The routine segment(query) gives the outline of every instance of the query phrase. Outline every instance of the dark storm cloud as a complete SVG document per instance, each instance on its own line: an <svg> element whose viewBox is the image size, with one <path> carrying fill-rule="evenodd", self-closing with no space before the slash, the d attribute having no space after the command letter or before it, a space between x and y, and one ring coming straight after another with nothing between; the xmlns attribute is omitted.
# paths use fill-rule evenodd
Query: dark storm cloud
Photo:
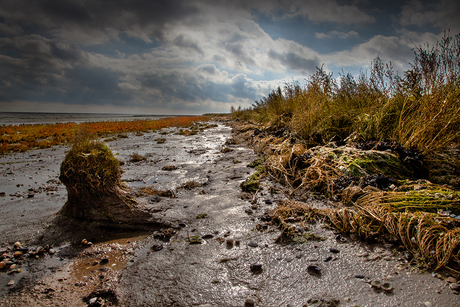
<svg viewBox="0 0 460 307"><path fill-rule="evenodd" d="M256 89L252 81L243 75L236 76L227 83L219 83L205 78L197 74L185 74L177 72L170 72L162 74L148 74L138 77L144 88L159 91L163 97L174 97L181 100L193 102L203 100L210 100L225 103L230 102L235 98L243 98L256 99ZM213 69L209 66L199 68L208 72ZM214 74L217 72L214 67Z"/></svg>
<svg viewBox="0 0 460 307"><path fill-rule="evenodd" d="M272 59L279 61L284 65L288 67L293 70L306 74L314 72L317 67L321 66L320 60L317 58L309 59L302 57L297 54L293 52L279 53L271 49L268 54Z"/></svg>
<svg viewBox="0 0 460 307"><path fill-rule="evenodd" d="M194 110L203 110L204 106L211 106L220 112L230 102L238 101L247 106L290 78L303 79L324 63L326 67L361 69L377 56L394 62L396 67L403 69L411 59L411 48L426 41L435 42L444 29L451 27L456 31L459 23L456 12L460 6L449 0L394 2L372 8L370 1L341 0L234 0L31 0L0 0L0 111L3 102L18 100L102 105L108 103L127 106L138 105L179 109L181 105Z"/></svg>
<svg viewBox="0 0 460 307"><path fill-rule="evenodd" d="M140 31L159 40L163 40L168 26L178 23L192 25L199 21L198 10L194 4L187 1L165 0L146 1L142 0L100 0L96 1L74 0L49 0L45 1L13 0L4 0L0 5L0 15L8 22L16 22L24 25L33 24L39 25L48 29L78 27L84 31L101 31L108 27L127 32Z"/></svg>

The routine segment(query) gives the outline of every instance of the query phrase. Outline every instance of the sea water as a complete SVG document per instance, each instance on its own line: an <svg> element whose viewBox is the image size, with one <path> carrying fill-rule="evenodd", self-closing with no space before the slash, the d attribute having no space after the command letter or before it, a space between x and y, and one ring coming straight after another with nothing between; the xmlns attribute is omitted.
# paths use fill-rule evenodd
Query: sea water
<svg viewBox="0 0 460 307"><path fill-rule="evenodd" d="M0 112L0 125L9 125L32 124L48 124L72 122L80 123L83 122L117 121L151 120L153 120L173 116L161 115L144 115L122 114L98 113L52 113L30 112Z"/></svg>

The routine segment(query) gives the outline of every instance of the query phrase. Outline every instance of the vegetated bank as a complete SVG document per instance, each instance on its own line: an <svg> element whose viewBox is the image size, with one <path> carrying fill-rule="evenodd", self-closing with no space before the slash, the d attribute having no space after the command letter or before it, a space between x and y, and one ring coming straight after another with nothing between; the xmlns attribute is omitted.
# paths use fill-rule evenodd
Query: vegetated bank
<svg viewBox="0 0 460 307"><path fill-rule="evenodd" d="M289 200L269 214L284 229L288 229L287 218L293 215L305 220L322 218L342 232L363 239L382 240L398 244L410 252L409 257L423 267L437 270L444 269L456 275L460 275L460 145L460 36L445 36L435 47L421 46L414 49L415 58L410 68L401 76L394 72L391 65L383 63L379 57L373 60L369 75L362 73L357 77L347 74L335 79L321 68L307 80L304 86L294 83L279 87L248 109L233 110L232 115L239 123L236 129L244 138L251 139L255 150L265 157L262 173L285 185ZM329 199L334 205L334 209L315 209L304 201L310 193Z"/></svg>

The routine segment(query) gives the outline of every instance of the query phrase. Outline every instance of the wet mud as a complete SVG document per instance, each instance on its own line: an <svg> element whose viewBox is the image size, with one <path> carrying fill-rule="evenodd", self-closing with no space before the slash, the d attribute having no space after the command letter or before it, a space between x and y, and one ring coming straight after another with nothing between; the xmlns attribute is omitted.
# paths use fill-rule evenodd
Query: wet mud
<svg viewBox="0 0 460 307"><path fill-rule="evenodd" d="M90 223L72 221L56 223L56 214L66 201L65 187L56 180L66 148L45 149L0 157L0 192L6 192L0 199L0 248L4 254L11 254L14 241L18 241L32 250L39 244L53 246L54 254L44 254L37 258L23 257L21 272L9 274L7 268L0 271L0 306L378 306L460 306L460 297L454 293L441 275L419 271L409 265L404 253L391 244L365 243L340 235L320 222L309 225L299 225L291 221L298 234L295 240L279 241L281 231L267 219L267 212L277 207L279 202L287 197L267 178L263 179L257 193L243 193L239 185L257 170L246 166L258 158L246 145L228 141L232 136L231 128L221 123L216 127L188 136L177 134L178 129L167 129L107 142L118 159L124 163L122 180L133 189L150 188L156 191L171 191L167 194L137 193L136 200L148 209L158 224L157 228L142 233L96 227ZM305 201L319 207L328 207L326 202L312 198ZM138 162L129 162L135 153L147 158ZM6 286L13 279L14 284Z"/></svg>

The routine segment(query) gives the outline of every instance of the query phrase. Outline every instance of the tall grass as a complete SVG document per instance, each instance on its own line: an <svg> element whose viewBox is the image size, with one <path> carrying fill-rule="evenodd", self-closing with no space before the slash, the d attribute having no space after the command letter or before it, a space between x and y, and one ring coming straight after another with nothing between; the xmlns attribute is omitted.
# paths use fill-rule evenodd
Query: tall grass
<svg viewBox="0 0 460 307"><path fill-rule="evenodd" d="M285 84L283 88L279 87L260 100L255 102L252 109L235 111L234 116L257 121L275 128L285 127L302 139L318 139L319 135L324 142L335 136L343 139L354 133L363 140L376 139L389 139L397 141L404 146L416 148L424 154L436 151L451 143L460 141L460 35L452 36L446 34L433 48L426 44L413 49L415 57L410 69L401 76L394 72L391 63L386 64L378 57L373 60L368 74L362 72L357 76L342 74L336 79L322 68L317 68L316 73L307 78L304 87L297 83Z"/></svg>

